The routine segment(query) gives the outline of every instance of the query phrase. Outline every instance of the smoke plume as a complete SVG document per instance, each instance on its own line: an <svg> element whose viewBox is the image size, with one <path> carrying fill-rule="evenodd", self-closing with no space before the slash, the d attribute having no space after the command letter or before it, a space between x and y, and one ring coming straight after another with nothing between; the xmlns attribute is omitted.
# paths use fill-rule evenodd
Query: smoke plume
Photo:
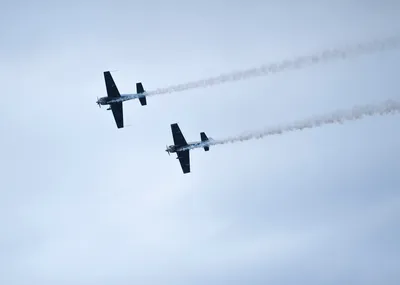
<svg viewBox="0 0 400 285"><path fill-rule="evenodd" d="M273 127L269 127L265 129L219 140L211 140L208 142L203 142L188 147L185 149L192 149L207 146L241 142L253 139L259 139L275 135L280 135L288 132L299 131L319 127L330 124L341 124L350 121L359 120L368 116L387 115L400 113L400 102L393 100L388 100L382 103L374 105L370 105L356 106L349 110L341 110L328 114L299 121L286 125Z"/></svg>
<svg viewBox="0 0 400 285"><path fill-rule="evenodd" d="M357 56L379 52L387 50L396 49L400 47L400 36L395 36L393 37L356 44L356 45L339 48L328 49L314 54L301 56L292 59L284 60L279 62L266 64L253 68L222 74L217 76L199 80L157 89L152 91L147 92L147 96L152 96L175 92L179 92L191 89L202 88L225 83L248 79L261 76L265 76L293 69L298 69L317 64L341 59L343 60Z"/></svg>

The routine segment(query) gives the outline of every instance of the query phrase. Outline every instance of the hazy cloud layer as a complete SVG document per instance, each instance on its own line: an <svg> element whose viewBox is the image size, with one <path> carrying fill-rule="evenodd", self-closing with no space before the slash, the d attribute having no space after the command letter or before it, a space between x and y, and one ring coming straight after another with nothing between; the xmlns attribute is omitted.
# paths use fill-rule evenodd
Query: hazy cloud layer
<svg viewBox="0 0 400 285"><path fill-rule="evenodd" d="M0 284L267 284L399 284L400 190L399 116L372 117L349 124L335 125L211 149L208 153L198 149L191 152L192 174L183 175L177 160L165 154L165 144L171 144L170 123L178 122L188 141L198 140L202 130L212 137L225 137L248 130L261 129L267 125L278 125L356 105L372 104L390 98L398 100L400 52L394 50L265 77L184 92L180 95L148 97L148 106L142 107L137 100L124 104L126 129L118 130L109 111L96 107L96 98L106 94L102 71L120 70L112 74L121 92L130 94L139 80L148 91L233 70L239 70L324 49L392 35L399 33L398 1L327 1L219 1L183 2L152 1L148 2L104 1L89 2L11 1L3 3L0 24L0 72L2 87L0 187Z"/></svg>

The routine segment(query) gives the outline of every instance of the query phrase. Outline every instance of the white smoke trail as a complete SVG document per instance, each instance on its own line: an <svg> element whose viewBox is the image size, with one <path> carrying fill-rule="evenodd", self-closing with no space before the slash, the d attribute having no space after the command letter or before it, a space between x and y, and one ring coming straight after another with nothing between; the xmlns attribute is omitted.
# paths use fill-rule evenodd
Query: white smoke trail
<svg viewBox="0 0 400 285"><path fill-rule="evenodd" d="M230 143L241 142L253 139L260 139L268 136L279 135L289 132L298 131L318 127L329 124L341 124L347 121L352 121L361 119L367 116L384 115L395 114L400 113L400 101L388 100L380 104L372 105L356 106L349 110L342 110L329 114L298 121L287 125L267 128L263 130L240 135L220 140L213 140L209 142L200 143L190 146L184 149L189 149L200 148L209 145L218 145Z"/></svg>
<svg viewBox="0 0 400 285"><path fill-rule="evenodd" d="M254 68L222 74L217 76L199 80L157 89L152 91L147 92L147 96L152 96L175 92L179 92L191 89L207 87L224 83L248 79L261 76L264 76L292 69L299 69L308 66L326 62L338 59L345 59L365 54L368 54L392 49L396 49L400 47L400 36L395 36L387 38L358 44L341 48L328 49L324 51L309 55L296 57L296 58L274 63L265 64Z"/></svg>

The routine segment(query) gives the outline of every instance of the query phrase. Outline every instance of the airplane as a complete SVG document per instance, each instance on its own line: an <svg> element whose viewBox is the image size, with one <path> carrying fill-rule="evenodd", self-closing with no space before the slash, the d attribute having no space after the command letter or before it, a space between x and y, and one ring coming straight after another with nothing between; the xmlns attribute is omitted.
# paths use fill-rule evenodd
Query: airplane
<svg viewBox="0 0 400 285"><path fill-rule="evenodd" d="M177 123L173 123L175 124L171 124L171 129L174 142L174 145L167 146L165 151L170 155L170 153L176 153L182 168L183 173L185 174L190 172L190 160L189 153L190 149L203 147L205 151L209 151L210 147L209 142L213 141L213 138L208 138L204 132L200 132L201 142L193 142L187 143Z"/></svg>
<svg viewBox="0 0 400 285"><path fill-rule="evenodd" d="M136 88L137 94L120 94L114 81L109 71L105 71L104 76L107 92L107 97L98 98L96 102L101 109L101 105L109 105L109 108L106 110L112 110L113 115L118 129L124 127L123 114L123 110L122 103L125 101L138 98L142 106L147 105L146 97L146 93L141 82L136 83Z"/></svg>

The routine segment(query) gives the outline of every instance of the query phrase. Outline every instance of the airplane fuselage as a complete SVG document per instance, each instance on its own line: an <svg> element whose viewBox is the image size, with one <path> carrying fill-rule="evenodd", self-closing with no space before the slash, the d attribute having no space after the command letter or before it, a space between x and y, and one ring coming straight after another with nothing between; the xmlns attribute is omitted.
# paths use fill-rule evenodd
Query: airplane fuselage
<svg viewBox="0 0 400 285"><path fill-rule="evenodd" d="M182 147L176 147L175 145L171 145L165 150L170 153L174 153L186 150L196 146L202 147L207 145L206 142L202 141L197 141L199 142L191 142L186 145Z"/></svg>
<svg viewBox="0 0 400 285"><path fill-rule="evenodd" d="M146 93L143 93L139 94L121 94L121 96L119 97L100 97L96 103L100 105L110 105L114 103L117 103L126 101L139 98L145 97Z"/></svg>

